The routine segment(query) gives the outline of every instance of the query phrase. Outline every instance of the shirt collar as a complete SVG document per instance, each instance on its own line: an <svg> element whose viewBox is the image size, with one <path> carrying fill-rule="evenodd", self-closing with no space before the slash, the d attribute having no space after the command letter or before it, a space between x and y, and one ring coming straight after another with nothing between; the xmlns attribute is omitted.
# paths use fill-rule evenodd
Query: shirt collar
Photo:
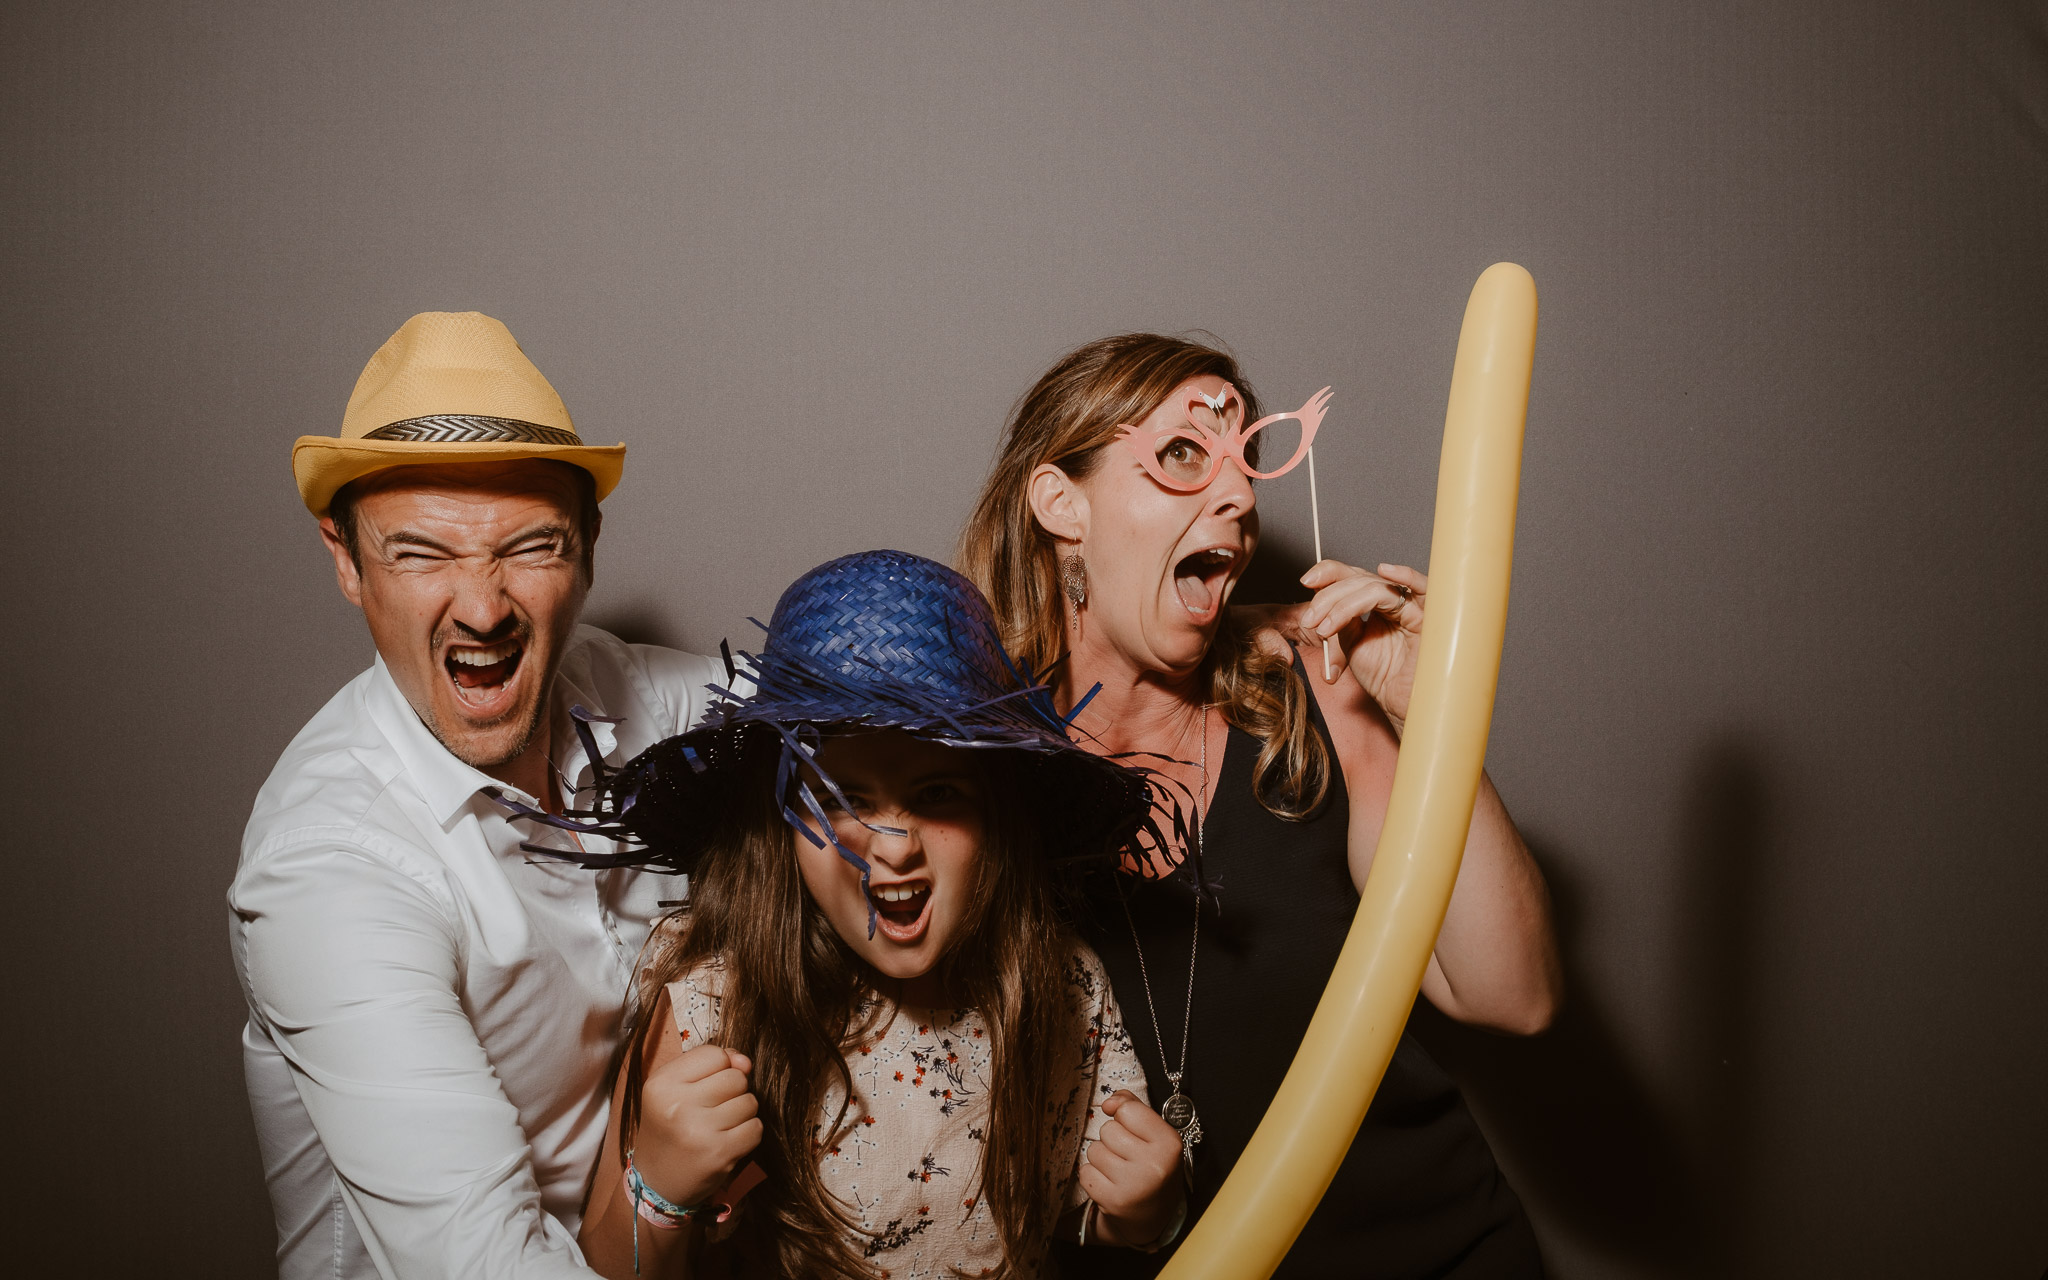
<svg viewBox="0 0 2048 1280"><path fill-rule="evenodd" d="M552 754L567 804L570 808L583 807L587 798L572 794L589 783L589 759L585 753L571 713L573 708L581 707L595 717L604 715L602 706L592 694L579 686L566 671L558 671L551 694L554 701L554 721ZM600 717L587 722L600 758L607 758L616 750L618 742L617 726Z"/></svg>
<svg viewBox="0 0 2048 1280"><path fill-rule="evenodd" d="M454 756L430 731L398 687L380 655L374 661L367 693L368 713L394 750L405 774L425 802L436 821L446 828L481 788L503 785Z"/></svg>
<svg viewBox="0 0 2048 1280"><path fill-rule="evenodd" d="M397 686L380 654L374 661L367 696L369 714L397 755L399 763L437 822L447 828L483 788L497 788L514 794L518 792L454 756L431 732ZM603 713L593 697L559 672L549 695L554 703L552 757L559 767L565 791L585 784L589 764L568 709L579 704L594 715ZM589 726L601 755L609 755L617 746L616 726L594 719ZM539 807L541 797L524 798Z"/></svg>

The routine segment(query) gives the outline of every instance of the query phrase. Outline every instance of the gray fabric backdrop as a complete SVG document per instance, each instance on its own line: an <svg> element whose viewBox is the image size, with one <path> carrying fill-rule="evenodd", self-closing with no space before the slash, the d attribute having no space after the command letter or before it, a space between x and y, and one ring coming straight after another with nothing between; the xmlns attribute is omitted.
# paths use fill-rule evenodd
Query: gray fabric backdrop
<svg viewBox="0 0 2048 1280"><path fill-rule="evenodd" d="M2048 868L2041 826L2048 299L2048 16L2038 4L749 6L11 4L0 17L6 580L6 1213L32 1256L166 1275L261 1276L272 1235L241 1087L222 898L251 796L289 736L371 654L289 483L291 438L334 429L362 361L412 311L477 308L508 321L594 441L631 443L626 482L610 502L591 617L631 635L701 648L736 639L799 569L877 544L947 556L1010 402L1063 349L1113 330L1209 328L1232 345L1275 403L1337 384L1319 456L1329 548L1359 562L1426 558L1437 437L1464 294L1490 261L1529 266L1543 297L1511 623L1490 765L1556 886L1574 985L1558 1028L1534 1042L1500 1042L1425 1019L1425 1035L1463 1079L1562 1276L2037 1276L2048 1260ZM1280 594L1307 558L1305 483L1266 485L1270 540L1257 586Z"/></svg>

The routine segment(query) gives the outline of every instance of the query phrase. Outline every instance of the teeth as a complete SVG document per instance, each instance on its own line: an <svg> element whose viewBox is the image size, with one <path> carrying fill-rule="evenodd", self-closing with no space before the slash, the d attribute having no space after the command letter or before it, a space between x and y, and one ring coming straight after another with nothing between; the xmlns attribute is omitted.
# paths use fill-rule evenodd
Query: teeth
<svg viewBox="0 0 2048 1280"><path fill-rule="evenodd" d="M519 650L515 643L508 642L489 649L468 649L458 648L449 650L451 659L458 664L479 667L488 666L507 660Z"/></svg>
<svg viewBox="0 0 2048 1280"><path fill-rule="evenodd" d="M924 890L922 886L901 885L872 886L871 893L877 900L885 902L901 902L911 900Z"/></svg>

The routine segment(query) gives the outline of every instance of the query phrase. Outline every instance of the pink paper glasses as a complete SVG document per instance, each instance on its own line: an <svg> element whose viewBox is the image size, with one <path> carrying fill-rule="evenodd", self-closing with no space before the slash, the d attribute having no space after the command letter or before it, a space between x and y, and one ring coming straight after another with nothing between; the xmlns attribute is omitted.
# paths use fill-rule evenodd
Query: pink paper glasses
<svg viewBox="0 0 2048 1280"><path fill-rule="evenodd" d="M1325 386L1297 411L1268 415L1241 432L1244 404L1235 388L1226 382L1220 395L1212 397L1190 386L1184 408L1184 421L1147 429L1119 423L1119 438L1154 481L1171 490L1191 493L1204 489L1215 479L1225 459L1235 460L1248 478L1271 479L1287 473L1307 457L1333 393ZM1291 454L1283 464L1269 470L1257 470L1246 457L1255 442L1283 447L1293 444ZM1284 428L1260 438L1259 433L1288 420L1300 424L1298 441Z"/></svg>

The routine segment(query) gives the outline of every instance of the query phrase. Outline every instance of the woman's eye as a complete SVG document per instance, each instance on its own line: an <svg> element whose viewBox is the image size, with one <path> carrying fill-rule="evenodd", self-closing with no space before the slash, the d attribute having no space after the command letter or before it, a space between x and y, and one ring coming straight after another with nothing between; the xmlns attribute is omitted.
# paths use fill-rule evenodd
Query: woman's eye
<svg viewBox="0 0 2048 1280"><path fill-rule="evenodd" d="M1161 466L1168 474L1176 479L1189 480L1199 478L1209 465L1209 454L1199 443L1185 437L1174 437L1165 444L1159 455Z"/></svg>

